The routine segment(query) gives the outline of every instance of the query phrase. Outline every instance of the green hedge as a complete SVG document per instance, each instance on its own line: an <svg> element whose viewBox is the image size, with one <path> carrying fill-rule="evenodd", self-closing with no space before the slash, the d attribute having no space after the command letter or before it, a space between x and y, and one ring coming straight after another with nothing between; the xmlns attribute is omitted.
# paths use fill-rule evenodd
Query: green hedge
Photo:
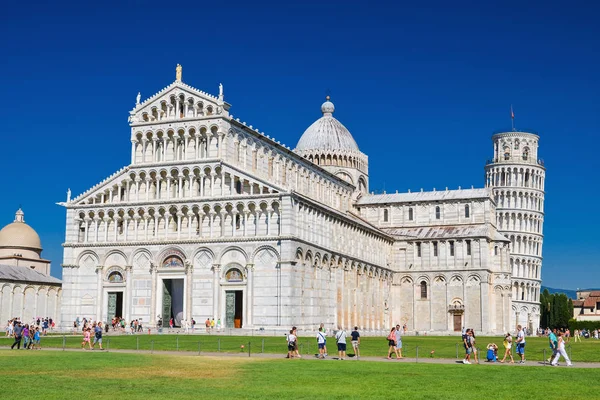
<svg viewBox="0 0 600 400"><path fill-rule="evenodd" d="M579 330L584 329L591 330L600 329L600 321L579 321L574 319L570 319L569 322L569 328L571 331L572 336L575 329Z"/></svg>

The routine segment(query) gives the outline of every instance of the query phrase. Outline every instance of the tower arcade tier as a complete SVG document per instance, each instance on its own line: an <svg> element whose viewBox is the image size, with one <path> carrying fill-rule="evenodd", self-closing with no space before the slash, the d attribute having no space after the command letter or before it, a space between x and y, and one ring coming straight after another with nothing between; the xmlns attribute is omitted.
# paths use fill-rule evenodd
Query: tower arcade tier
<svg viewBox="0 0 600 400"><path fill-rule="evenodd" d="M510 264L512 272L512 308L515 324L526 326L531 330L538 328L540 315L539 297L540 293L542 256L544 208L544 183L546 170L538 156L539 136L533 133L512 131L494 134L492 138L494 145L494 157L486 163L485 170L486 187L491 187L497 207L497 229L511 241L511 249Z"/></svg>

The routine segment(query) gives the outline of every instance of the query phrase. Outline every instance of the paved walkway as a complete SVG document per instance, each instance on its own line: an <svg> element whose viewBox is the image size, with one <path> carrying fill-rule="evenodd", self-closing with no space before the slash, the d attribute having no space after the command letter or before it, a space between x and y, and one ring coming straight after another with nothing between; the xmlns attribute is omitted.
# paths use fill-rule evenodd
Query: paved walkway
<svg viewBox="0 0 600 400"><path fill-rule="evenodd" d="M102 351L112 353L145 354L189 356L205 356L221 358L238 358L242 357L249 358L248 353L205 352L179 351L162 351L111 349ZM393 359L389 360L385 357L361 357L357 359L353 357L348 357L343 362L378 362L398 364L412 363L435 364L454 364L463 365L462 360L439 358L410 358L406 357L400 360ZM465 368L478 368L479 366L494 367L521 367L525 366L534 367L547 367L552 368L549 363L544 363L540 361L526 361L525 364L512 363L486 362L482 362L478 364L464 365ZM286 359L285 355L269 353L252 353L250 358L269 359ZM302 356L301 359L290 360L290 362L300 362L307 360L320 362L341 361L336 357L328 357L322 360L317 359L316 357ZM574 362L573 366L569 368L600 368L600 363L580 362ZM68 348L64 350L60 348L49 348L41 349L45 351L91 352L91 350L76 349ZM559 363L559 368L567 368L566 365L562 359ZM2 346L0 349L6 351L11 348ZM94 352L101 352L97 348Z"/></svg>

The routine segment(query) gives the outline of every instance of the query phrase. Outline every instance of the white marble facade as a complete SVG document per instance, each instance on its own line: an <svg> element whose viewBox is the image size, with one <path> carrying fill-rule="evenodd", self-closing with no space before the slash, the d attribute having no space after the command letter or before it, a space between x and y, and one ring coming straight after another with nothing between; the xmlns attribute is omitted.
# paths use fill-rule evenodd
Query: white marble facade
<svg viewBox="0 0 600 400"><path fill-rule="evenodd" d="M251 329L288 329L292 325L311 330L322 321L331 327L357 325L364 330L380 330L402 321L412 330L450 332L465 324L483 332L505 332L514 322L510 241L496 229L496 202L492 188L385 195L368 194L368 157L361 152L349 131L333 115L334 107L328 98L321 108L323 116L306 130L294 151L229 114L221 86L216 97L185 84L179 78L146 101L138 102L130 114L132 163L77 197L66 201L67 221L63 268L62 321L73 321L77 316L106 320L115 315L156 326L158 317L204 321L207 317L222 320L223 325Z"/></svg>

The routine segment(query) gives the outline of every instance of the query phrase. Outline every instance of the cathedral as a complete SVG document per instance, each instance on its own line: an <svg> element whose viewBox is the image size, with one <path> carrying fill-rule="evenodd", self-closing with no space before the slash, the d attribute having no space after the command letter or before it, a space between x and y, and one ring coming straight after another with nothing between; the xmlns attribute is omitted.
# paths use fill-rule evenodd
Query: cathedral
<svg viewBox="0 0 600 400"><path fill-rule="evenodd" d="M509 331L518 323L533 329L538 327L545 169L538 159L538 135L515 131L493 134L493 157L485 165L485 188L385 194L370 194L368 159L345 126L333 116L336 108L329 98L321 105L322 116L306 129L293 150L231 115L221 84L217 97L183 83L181 68L178 64L175 81L143 102L140 93L129 115L131 134L131 163L83 193L62 203L66 210L61 320L65 324L82 317L105 321L115 317L140 320L151 328L173 319L176 326L190 320L220 319L225 327L248 329L289 329L293 325L310 331L323 322L329 328L358 326L363 331L380 331L399 323L418 333L449 334L468 326L482 333L497 334Z"/></svg>

